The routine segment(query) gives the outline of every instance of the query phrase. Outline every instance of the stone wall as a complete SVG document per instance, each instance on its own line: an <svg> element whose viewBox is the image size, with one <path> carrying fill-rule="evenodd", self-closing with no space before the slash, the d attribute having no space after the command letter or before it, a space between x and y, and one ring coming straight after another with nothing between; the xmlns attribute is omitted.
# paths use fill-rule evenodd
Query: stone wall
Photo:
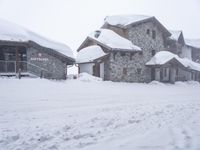
<svg viewBox="0 0 200 150"><path fill-rule="evenodd" d="M27 69L31 72L37 75L37 76L41 76L41 68L45 69L45 71L43 71L43 77L51 79L65 79L66 77L66 72L67 66L66 68L66 63L52 54L50 54L42 50L39 50L35 48L31 47L27 49L27 60L29 64Z"/></svg>
<svg viewBox="0 0 200 150"><path fill-rule="evenodd" d="M157 26L157 25L152 22L148 22L135 26L131 27L128 31L128 35L129 39L130 40L136 45L142 48L143 54L141 60L140 58L140 62L142 69L142 73L140 77L142 78L144 82L150 82L151 80L151 70L147 67L145 65L152 57L152 52L154 49L156 53L157 52L165 50L164 44L165 46L165 41L163 33ZM154 39L152 38L153 30L156 32L156 38ZM147 34L147 30L149 29L149 34Z"/></svg>
<svg viewBox="0 0 200 150"><path fill-rule="evenodd" d="M127 53L121 52L114 52L116 53L111 53L109 63L110 63L109 68L109 78L111 81L115 81L120 82L118 81L127 82L145 82L149 75L147 76L142 72L145 70L141 69L145 67L144 66L141 60L143 56L142 55L142 54L138 52L136 53L131 53L125 52Z"/></svg>
<svg viewBox="0 0 200 150"><path fill-rule="evenodd" d="M165 50L165 49L164 45L165 41L163 34L163 33L157 26L157 25L152 22L147 22L134 26L133 26L126 31L126 37L136 45L142 48L142 53L137 52L133 54L129 53L125 53L125 55L121 54L121 52L113 53L111 53L109 63L110 61L109 70L110 72L109 79L113 81L137 82L150 82L151 80L151 69L145 66L146 62L148 62L152 57L152 51L156 52ZM155 31L156 33L156 37L154 40L152 37L152 32ZM147 34L147 29L149 29L149 34ZM111 29L113 28L108 28Z"/></svg>

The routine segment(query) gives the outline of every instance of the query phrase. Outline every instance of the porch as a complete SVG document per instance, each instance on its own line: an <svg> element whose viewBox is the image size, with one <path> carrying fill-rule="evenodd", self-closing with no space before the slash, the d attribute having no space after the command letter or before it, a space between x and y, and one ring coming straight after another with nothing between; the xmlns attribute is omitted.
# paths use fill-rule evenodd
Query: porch
<svg viewBox="0 0 200 150"><path fill-rule="evenodd" d="M3 75L14 74L19 72L27 72L27 60L26 47L20 46L13 46L1 45L0 48L0 74Z"/></svg>

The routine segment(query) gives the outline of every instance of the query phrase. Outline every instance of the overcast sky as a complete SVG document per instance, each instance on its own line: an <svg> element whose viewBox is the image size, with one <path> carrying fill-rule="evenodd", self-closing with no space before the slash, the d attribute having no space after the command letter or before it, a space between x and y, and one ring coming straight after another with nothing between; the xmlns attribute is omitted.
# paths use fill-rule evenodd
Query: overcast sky
<svg viewBox="0 0 200 150"><path fill-rule="evenodd" d="M200 38L200 0L0 0L0 18L2 18L14 22L32 30L40 34L49 38L66 44L69 46L75 51L76 49L91 31L98 29L103 23L103 19L108 15L127 14L141 14L154 16L165 26L170 29L180 30L184 30L184 36L188 38Z"/></svg>

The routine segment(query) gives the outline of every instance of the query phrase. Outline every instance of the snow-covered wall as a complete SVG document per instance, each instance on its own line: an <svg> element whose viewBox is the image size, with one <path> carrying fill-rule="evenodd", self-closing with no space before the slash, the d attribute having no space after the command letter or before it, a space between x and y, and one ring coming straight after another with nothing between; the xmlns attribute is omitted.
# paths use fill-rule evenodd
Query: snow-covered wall
<svg viewBox="0 0 200 150"><path fill-rule="evenodd" d="M184 46L183 48L182 46L182 51L180 55L180 57L184 58L188 58L188 59L192 60L192 51L190 47L186 46Z"/></svg>
<svg viewBox="0 0 200 150"><path fill-rule="evenodd" d="M104 79L104 63L103 61L100 65L100 78Z"/></svg>
<svg viewBox="0 0 200 150"><path fill-rule="evenodd" d="M93 75L93 69L94 63L88 63L84 64L79 64L80 72L78 73L84 73L85 72L89 74Z"/></svg>

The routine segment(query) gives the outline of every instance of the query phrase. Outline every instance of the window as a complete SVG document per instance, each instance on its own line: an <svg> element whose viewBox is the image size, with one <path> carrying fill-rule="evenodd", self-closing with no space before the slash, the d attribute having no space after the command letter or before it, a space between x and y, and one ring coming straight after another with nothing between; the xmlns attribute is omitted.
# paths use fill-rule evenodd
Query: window
<svg viewBox="0 0 200 150"><path fill-rule="evenodd" d="M137 68L137 74L141 74L142 69L141 68Z"/></svg>
<svg viewBox="0 0 200 150"><path fill-rule="evenodd" d="M147 29L146 32L147 35L150 35L150 29Z"/></svg>
<svg viewBox="0 0 200 150"><path fill-rule="evenodd" d="M102 31L99 30L95 31L95 36L94 34L95 38L98 38L100 36L101 32Z"/></svg>
<svg viewBox="0 0 200 150"><path fill-rule="evenodd" d="M133 55L134 57L135 53L130 53L130 60L133 60Z"/></svg>
<svg viewBox="0 0 200 150"><path fill-rule="evenodd" d="M154 29L152 32L152 38L155 39L156 39L156 31Z"/></svg>
<svg viewBox="0 0 200 150"><path fill-rule="evenodd" d="M156 52L155 50L152 50L151 53L152 56L154 56Z"/></svg>
<svg viewBox="0 0 200 150"><path fill-rule="evenodd" d="M127 75L127 68L123 68L123 75Z"/></svg>
<svg viewBox="0 0 200 150"><path fill-rule="evenodd" d="M125 52L121 52L121 56L125 56L127 54Z"/></svg>
<svg viewBox="0 0 200 150"><path fill-rule="evenodd" d="M116 54L118 54L114 52L113 55L113 60L116 60Z"/></svg>

